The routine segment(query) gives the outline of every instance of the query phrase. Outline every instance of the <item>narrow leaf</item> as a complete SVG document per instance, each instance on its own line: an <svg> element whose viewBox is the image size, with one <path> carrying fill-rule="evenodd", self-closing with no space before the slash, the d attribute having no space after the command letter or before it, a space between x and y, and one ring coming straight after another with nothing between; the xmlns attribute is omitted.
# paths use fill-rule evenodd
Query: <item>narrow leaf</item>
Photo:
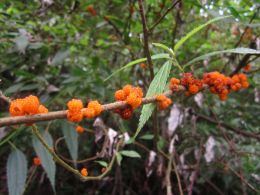
<svg viewBox="0 0 260 195"><path fill-rule="evenodd" d="M25 156L20 150L16 149L10 153L10 154L7 161L7 179L9 195L19 195L23 194L23 190L24 191L27 174L27 161Z"/></svg>
<svg viewBox="0 0 260 195"><path fill-rule="evenodd" d="M226 16L222 17L218 17L211 20L206 23L201 25L197 27L191 31L185 36L178 41L174 47L174 51L176 51L190 38L199 31L208 25L214 22L230 17L231 16Z"/></svg>
<svg viewBox="0 0 260 195"><path fill-rule="evenodd" d="M121 153L124 157L125 156L133 158L141 158L140 153L139 155L136 151L130 150L124 150L120 151L120 155Z"/></svg>
<svg viewBox="0 0 260 195"><path fill-rule="evenodd" d="M168 52L170 55L175 56L175 55L172 49L167 47L166 45L159 43L151 43L155 46L161 48Z"/></svg>
<svg viewBox="0 0 260 195"><path fill-rule="evenodd" d="M64 120L63 122L62 120L62 131L65 138L65 141L67 146L69 150L69 152L73 160L76 161L78 157L78 134L75 130L73 125ZM76 162L74 165L76 166Z"/></svg>
<svg viewBox="0 0 260 195"><path fill-rule="evenodd" d="M44 147L38 139L34 136L32 140L33 146L36 152L37 156L41 159L41 163L43 168L47 174L48 177L50 181L54 191L55 191L55 180L56 166L51 155ZM49 147L53 148L53 141L51 135L46 131L40 131L45 141L48 145Z"/></svg>
<svg viewBox="0 0 260 195"><path fill-rule="evenodd" d="M104 161L93 161L99 164L104 167L107 167L108 165L108 163Z"/></svg>
<svg viewBox="0 0 260 195"><path fill-rule="evenodd" d="M218 51L216 51L209 53L203 55L196 58L195 58L184 65L184 68L198 61L200 61L208 58L209 57L216 55L222 54L224 53L228 53L245 54L260 54L260 50L256 50L248 48L236 48L234 49L230 49Z"/></svg>
<svg viewBox="0 0 260 195"><path fill-rule="evenodd" d="M105 79L104 81L107 81L108 80L116 74L117 74L122 71L133 66L134 65L139 63L144 62L148 59L146 58L141 58L136 60L135 60L131 62L130 62L124 66L117 70ZM169 54L163 53L159 54L156 54L152 56L151 55L152 60L156 59L160 59L164 58L169 59L169 57L170 59Z"/></svg>
<svg viewBox="0 0 260 195"><path fill-rule="evenodd" d="M171 62L169 61L167 61L160 69L152 81L147 92L146 97L150 97L156 95L161 94L165 88L169 75L171 68ZM137 130L134 136L135 139L138 134L148 120L152 114L153 110L154 110L155 106L154 104L147 104L143 106L141 113Z"/></svg>
<svg viewBox="0 0 260 195"><path fill-rule="evenodd" d="M141 136L138 138L145 140L152 140L154 137L155 136L151 134L148 134Z"/></svg>

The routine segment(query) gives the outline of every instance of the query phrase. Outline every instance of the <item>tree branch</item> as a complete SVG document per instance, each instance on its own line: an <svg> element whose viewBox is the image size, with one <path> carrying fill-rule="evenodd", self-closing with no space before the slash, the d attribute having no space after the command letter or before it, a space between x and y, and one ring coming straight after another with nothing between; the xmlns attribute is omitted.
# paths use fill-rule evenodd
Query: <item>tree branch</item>
<svg viewBox="0 0 260 195"><path fill-rule="evenodd" d="M152 81L154 77L154 74L152 61L150 52L149 47L149 36L146 20L144 10L143 4L143 0L138 0L139 6L139 10L141 17L143 28L143 32L144 48L145 55L147 58L148 66L150 73L150 80Z"/></svg>

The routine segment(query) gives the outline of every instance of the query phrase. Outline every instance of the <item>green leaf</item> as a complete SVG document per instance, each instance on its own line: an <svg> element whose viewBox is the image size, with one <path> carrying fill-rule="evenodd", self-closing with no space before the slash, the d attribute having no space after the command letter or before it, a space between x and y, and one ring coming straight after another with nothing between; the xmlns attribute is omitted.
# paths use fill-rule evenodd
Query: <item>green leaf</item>
<svg viewBox="0 0 260 195"><path fill-rule="evenodd" d="M184 68L198 61L200 61L208 58L209 57L216 55L222 54L224 53L228 53L245 54L260 54L260 51L258 50L256 50L248 48L236 48L234 49L230 49L218 51L216 51L209 53L206 54L193 59L193 60L190 61L184 65Z"/></svg>
<svg viewBox="0 0 260 195"><path fill-rule="evenodd" d="M241 19L241 17L239 13L234 7L230 6L228 8L233 16L237 18Z"/></svg>
<svg viewBox="0 0 260 195"><path fill-rule="evenodd" d="M160 94L164 91L171 68L171 62L167 61L160 69L152 81L147 92L146 97L149 97ZM134 136L135 139L137 135L138 135L140 131L151 116L155 106L154 104L147 104L143 106L141 113L137 130Z"/></svg>
<svg viewBox="0 0 260 195"><path fill-rule="evenodd" d="M107 167L108 165L108 163L104 161L93 161L99 164L104 167Z"/></svg>
<svg viewBox="0 0 260 195"><path fill-rule="evenodd" d="M69 49L65 50L64 50L57 52L52 60L51 64L55 65L59 65L63 63L64 60L68 57L70 53Z"/></svg>
<svg viewBox="0 0 260 195"><path fill-rule="evenodd" d="M9 195L19 195L23 194L23 190L24 191L27 174L27 161L25 156L20 150L16 149L10 153L10 154L7 161L7 179Z"/></svg>
<svg viewBox="0 0 260 195"><path fill-rule="evenodd" d="M16 46L19 52L24 54L27 46L28 46L29 42L28 37L26 35L22 34L18 36L15 40Z"/></svg>
<svg viewBox="0 0 260 195"><path fill-rule="evenodd" d="M46 150L38 139L34 136L32 140L33 145L34 149L36 152L37 156L41 159L41 163L43 168L47 174L54 191L55 191L55 180L56 166L50 153ZM53 148L53 141L51 135L46 131L40 131L42 136L49 147Z"/></svg>
<svg viewBox="0 0 260 195"><path fill-rule="evenodd" d="M163 44L159 43L151 43L155 46L161 48L168 52L168 53L174 57L175 57L175 55L172 49Z"/></svg>
<svg viewBox="0 0 260 195"><path fill-rule="evenodd" d="M121 164L122 158L123 158L121 154L120 153L116 153L116 157L118 165L120 166Z"/></svg>
<svg viewBox="0 0 260 195"><path fill-rule="evenodd" d="M75 130L73 125L65 120L63 120L62 123L62 131L65 138L65 141L67 146L69 150L69 152L73 160L76 161L78 157L78 134ZM75 167L78 164L74 163Z"/></svg>
<svg viewBox="0 0 260 195"><path fill-rule="evenodd" d="M24 85L24 83L19 83L17 84L12 85L7 89L6 89L4 93L8 95L12 94L12 93L20 91L20 87L21 89Z"/></svg>
<svg viewBox="0 0 260 195"><path fill-rule="evenodd" d="M141 136L138 138L145 140L151 140L155 137L154 136L153 134L148 134Z"/></svg>
<svg viewBox="0 0 260 195"><path fill-rule="evenodd" d="M197 27L191 31L185 36L178 41L174 47L174 51L176 51L190 38L199 31L208 25L214 22L230 17L231 16L225 16L223 17L218 17L211 20L204 24Z"/></svg>
<svg viewBox="0 0 260 195"><path fill-rule="evenodd" d="M124 66L117 70L105 79L104 81L107 81L108 80L116 74L117 74L122 71L133 66L134 65L139 63L144 62L148 59L146 58L141 58L136 60L135 60L131 62L130 62ZM152 60L156 59L160 59L164 58L169 59L169 57L170 59L169 54L163 53L159 53L161 54L156 54L152 56L151 55Z"/></svg>
<svg viewBox="0 0 260 195"><path fill-rule="evenodd" d="M121 153L124 157L125 156L133 158L141 158L140 153L139 155L136 151L130 150L124 150L120 151L120 155Z"/></svg>

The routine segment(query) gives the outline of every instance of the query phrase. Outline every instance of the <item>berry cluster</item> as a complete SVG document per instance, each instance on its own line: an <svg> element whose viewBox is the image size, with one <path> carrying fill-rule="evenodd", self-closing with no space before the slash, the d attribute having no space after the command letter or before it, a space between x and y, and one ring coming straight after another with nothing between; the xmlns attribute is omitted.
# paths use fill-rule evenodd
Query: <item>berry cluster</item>
<svg viewBox="0 0 260 195"><path fill-rule="evenodd" d="M242 73L234 75L235 76L229 77L228 77L218 72L211 72L209 73L205 73L203 77L203 82L208 85L208 86L210 90L213 94L217 94L219 96L220 100L224 101L227 99L227 95L232 91L237 91L241 89L242 88L248 88L249 84L247 80L247 79L246 75Z"/></svg>
<svg viewBox="0 0 260 195"><path fill-rule="evenodd" d="M84 106L83 107L83 102L79 99L74 99L70 100L67 104L68 110L67 115L67 119L72 122L80 122L83 118L83 112L82 110Z"/></svg>
<svg viewBox="0 0 260 195"><path fill-rule="evenodd" d="M197 93L202 89L203 85L203 81L199 80L200 79L195 79L192 73L185 73L184 72L183 77L181 80L181 85L182 85L187 89L185 93L187 96L196 94Z"/></svg>
<svg viewBox="0 0 260 195"><path fill-rule="evenodd" d="M195 79L192 73L184 73L182 78L180 80L175 78L171 78L169 88L174 92L179 91L181 86L185 87L185 94L189 96L189 95L193 95L197 93L201 90L203 89L203 85L208 86L210 90L211 93L216 94L219 96L220 100L224 101L227 99L227 95L232 91L237 91L241 89L242 88L248 88L249 86L246 75L242 73L234 75L231 77L226 76L216 71L216 72L205 73L203 76L203 79L199 80L200 79Z"/></svg>
<svg viewBox="0 0 260 195"><path fill-rule="evenodd" d="M31 95L24 98L11 101L10 105L9 110L11 116L17 116L32 115L37 114L48 113L48 109L45 106L41 105L39 100L38 97Z"/></svg>
<svg viewBox="0 0 260 195"><path fill-rule="evenodd" d="M123 109L116 109L115 112L119 114L120 114L123 119L127 119L131 118L133 111L140 106L142 102L143 92L141 88L139 87L134 87L130 85L126 85L121 89L116 91L114 95L117 102L118 101L126 101L128 105L128 107Z"/></svg>
<svg viewBox="0 0 260 195"><path fill-rule="evenodd" d="M170 105L172 104L172 100L170 99L164 95L158 95L157 97L156 95L156 100L158 103L159 109L161 110L165 109Z"/></svg>
<svg viewBox="0 0 260 195"><path fill-rule="evenodd" d="M84 117L89 118L87 119L93 118L97 116L101 113L103 109L101 104L97 101L90 101L88 104L86 109L83 109L83 103L81 100L77 99L71 99L67 104L68 108L67 117L69 121L74 122L80 122L83 118Z"/></svg>

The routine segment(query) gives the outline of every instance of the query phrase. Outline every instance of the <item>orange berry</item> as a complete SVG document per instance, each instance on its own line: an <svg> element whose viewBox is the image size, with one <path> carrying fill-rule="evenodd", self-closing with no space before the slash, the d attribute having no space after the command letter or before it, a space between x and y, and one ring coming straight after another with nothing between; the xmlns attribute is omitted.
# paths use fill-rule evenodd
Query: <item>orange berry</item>
<svg viewBox="0 0 260 195"><path fill-rule="evenodd" d="M130 93L133 87L130 85L126 85L123 87L123 91L124 91L126 96L128 96Z"/></svg>
<svg viewBox="0 0 260 195"><path fill-rule="evenodd" d="M240 81L240 77L239 79L238 75L233 75L235 76L232 76L231 80L232 78L233 82L238 83Z"/></svg>
<svg viewBox="0 0 260 195"><path fill-rule="evenodd" d="M93 6L94 5L89 5L86 7L86 11L88 11L92 16L96 16L97 14L96 15L96 11Z"/></svg>
<svg viewBox="0 0 260 195"><path fill-rule="evenodd" d="M48 113L48 110L45 106L41 105L40 105L38 109L38 113L43 114L44 113Z"/></svg>
<svg viewBox="0 0 260 195"><path fill-rule="evenodd" d="M23 107L24 101L23 99L18 99L11 101L9 108L10 115L13 116L20 116L24 115Z"/></svg>
<svg viewBox="0 0 260 195"><path fill-rule="evenodd" d="M81 133L80 134L84 132L84 128L80 126L77 126L75 129L77 133Z"/></svg>
<svg viewBox="0 0 260 195"><path fill-rule="evenodd" d="M227 99L227 95L225 94L219 94L219 97L221 101L225 101Z"/></svg>
<svg viewBox="0 0 260 195"><path fill-rule="evenodd" d="M79 110L83 109L83 102L79 99L74 99L70 100L67 104L69 110L72 111L81 111Z"/></svg>
<svg viewBox="0 0 260 195"><path fill-rule="evenodd" d="M39 157L34 157L33 159L33 163L35 166L39 166L41 163L41 161Z"/></svg>
<svg viewBox="0 0 260 195"><path fill-rule="evenodd" d="M189 90L188 88L190 94L196 94L199 90L198 86L193 84L189 86Z"/></svg>
<svg viewBox="0 0 260 195"><path fill-rule="evenodd" d="M90 108L94 109L95 113L95 116L99 115L102 111L103 109L101 104L97 101L90 101L88 104L88 108Z"/></svg>
<svg viewBox="0 0 260 195"><path fill-rule="evenodd" d="M83 118L83 113L80 109L80 111L69 111L71 110L67 111L67 119L72 122L80 122Z"/></svg>
<svg viewBox="0 0 260 195"><path fill-rule="evenodd" d="M130 93L126 100L129 105L134 109L140 106L142 102L142 98L139 98L136 93Z"/></svg>
<svg viewBox="0 0 260 195"><path fill-rule="evenodd" d="M250 71L251 69L251 64L247 64L247 65L243 67L244 71Z"/></svg>
<svg viewBox="0 0 260 195"><path fill-rule="evenodd" d="M40 105L40 103L38 97L31 95L29 97L28 95L25 99L24 97L23 110L26 114L36 114L38 113L38 109Z"/></svg>
<svg viewBox="0 0 260 195"><path fill-rule="evenodd" d="M126 95L124 91L125 90L117 90L114 95L116 100L119 101L124 101L126 99Z"/></svg>
<svg viewBox="0 0 260 195"><path fill-rule="evenodd" d="M101 169L101 173L104 173L107 169L104 167Z"/></svg>
<svg viewBox="0 0 260 195"><path fill-rule="evenodd" d="M135 93L136 93L137 96L141 98L143 97L143 92L142 88L138 87L135 87L131 90Z"/></svg>
<svg viewBox="0 0 260 195"><path fill-rule="evenodd" d="M162 95L157 95L156 98L157 101L164 101L167 97L166 96L161 94Z"/></svg>
<svg viewBox="0 0 260 195"><path fill-rule="evenodd" d="M89 119L92 118L96 117L95 116L95 110L92 108L86 108L84 112L84 116Z"/></svg>
<svg viewBox="0 0 260 195"><path fill-rule="evenodd" d="M82 176L87 177L88 176L88 172L87 168L83 168L82 170L81 168L81 174Z"/></svg>
<svg viewBox="0 0 260 195"><path fill-rule="evenodd" d="M239 74L238 75L238 76L241 82L242 81L243 83L243 81L247 81L247 76L245 74L241 73Z"/></svg>
<svg viewBox="0 0 260 195"><path fill-rule="evenodd" d="M180 80L175 78L171 78L170 83L173 85L179 85L180 84Z"/></svg>
<svg viewBox="0 0 260 195"><path fill-rule="evenodd" d="M130 108L126 108L123 110L122 110L120 114L123 119L127 120L131 118L133 113L133 111L131 107Z"/></svg>
<svg viewBox="0 0 260 195"><path fill-rule="evenodd" d="M241 83L242 87L244 88L248 88L249 87L249 83L246 81L245 81Z"/></svg>
<svg viewBox="0 0 260 195"><path fill-rule="evenodd" d="M142 69L146 69L147 67L148 66L144 63L141 63L140 66Z"/></svg>

